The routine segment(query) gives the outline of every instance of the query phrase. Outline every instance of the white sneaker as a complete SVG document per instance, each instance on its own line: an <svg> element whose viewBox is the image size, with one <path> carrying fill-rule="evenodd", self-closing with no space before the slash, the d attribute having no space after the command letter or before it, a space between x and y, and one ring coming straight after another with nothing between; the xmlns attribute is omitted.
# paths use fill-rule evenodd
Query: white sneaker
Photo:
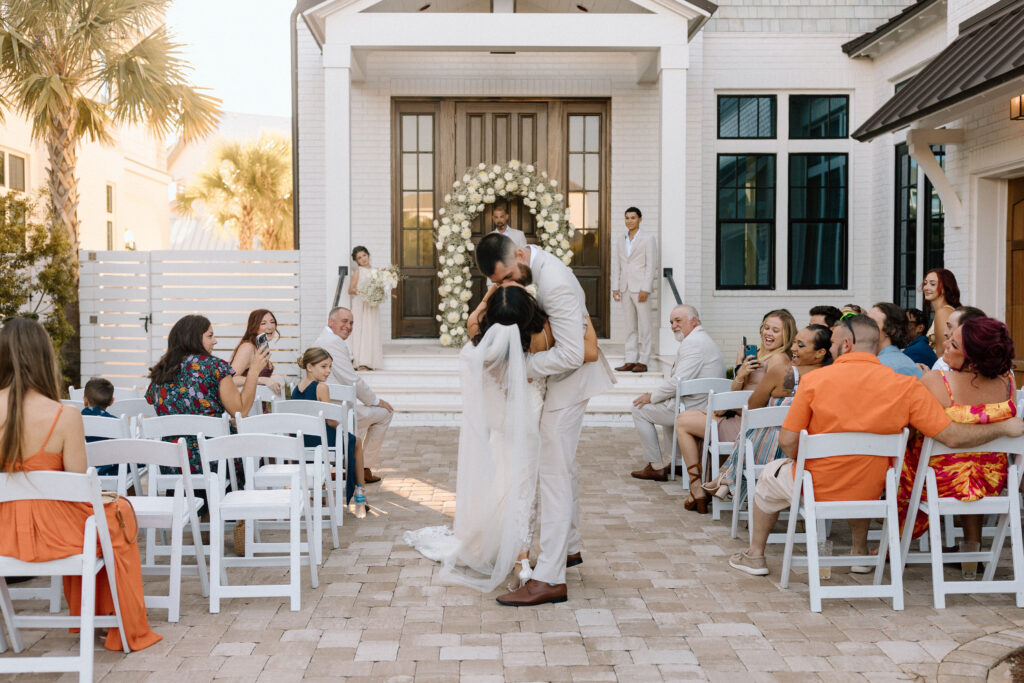
<svg viewBox="0 0 1024 683"><path fill-rule="evenodd" d="M769 570L764 556L758 557L749 557L745 551L733 555L729 561L730 566L745 573L756 576L764 576L769 574Z"/></svg>

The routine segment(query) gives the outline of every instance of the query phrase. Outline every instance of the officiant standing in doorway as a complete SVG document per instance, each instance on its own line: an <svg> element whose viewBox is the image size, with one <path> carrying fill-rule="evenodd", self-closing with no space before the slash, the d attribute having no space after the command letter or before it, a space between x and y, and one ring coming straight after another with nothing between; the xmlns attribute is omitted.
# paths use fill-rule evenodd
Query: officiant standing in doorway
<svg viewBox="0 0 1024 683"><path fill-rule="evenodd" d="M613 254L611 266L611 287L614 300L621 303L621 309L626 328L625 361L616 371L646 372L652 349L652 313L653 303L650 299L656 271L656 256L658 249L655 235L640 230L643 215L638 207L628 207L625 212L624 220L627 232L623 239L613 242Z"/></svg>

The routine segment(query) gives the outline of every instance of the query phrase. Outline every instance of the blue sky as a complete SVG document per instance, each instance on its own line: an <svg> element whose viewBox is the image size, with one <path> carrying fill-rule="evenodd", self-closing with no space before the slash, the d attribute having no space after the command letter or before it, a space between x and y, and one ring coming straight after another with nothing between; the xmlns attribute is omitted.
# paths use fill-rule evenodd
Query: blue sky
<svg viewBox="0 0 1024 683"><path fill-rule="evenodd" d="M221 98L226 111L267 115L290 116L290 66L288 20L294 5L293 0L174 0L167 14L167 23L179 42L185 43L185 55L194 67L193 84L211 89L215 96Z"/></svg>

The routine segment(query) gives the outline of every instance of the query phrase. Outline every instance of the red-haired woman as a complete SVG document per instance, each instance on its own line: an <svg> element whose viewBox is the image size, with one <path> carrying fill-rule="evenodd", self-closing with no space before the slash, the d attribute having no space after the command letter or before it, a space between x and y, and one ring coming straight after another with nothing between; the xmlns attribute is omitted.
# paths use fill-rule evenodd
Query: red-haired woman
<svg viewBox="0 0 1024 683"><path fill-rule="evenodd" d="M1015 401L1015 385L1011 370L1015 347L1005 324L992 318L972 318L954 330L945 344L944 358L951 368L949 372L936 370L925 374L921 380L945 408L947 415L955 422L966 424L984 424L1002 421L1015 416L1018 411ZM935 472L939 497L971 501L999 494L1007 483L1007 459L1004 453L979 452L934 456L929 463ZM919 459L921 438L918 434L905 459L900 483L899 504L901 523L906 514ZM977 551L980 547L982 518L978 515L963 516L964 539L960 550L967 552ZM928 517L920 512L914 524L913 537L919 537L928 527Z"/></svg>
<svg viewBox="0 0 1024 683"><path fill-rule="evenodd" d="M931 326L926 333L930 344L938 357L944 354L944 332L946 328L946 323L951 313L961 305L960 298L960 292L954 273L944 268L933 268L926 273L921 285L921 289L925 303L924 309L926 314L930 312L934 314Z"/></svg>
<svg viewBox="0 0 1024 683"><path fill-rule="evenodd" d="M268 340L279 339L280 335L278 331L276 318L272 312L266 309L256 309L249 314L245 332L239 343L234 350L229 364L235 372L234 379L237 386L243 386L254 353L256 349L256 341L260 334L266 334ZM258 377L258 383L269 387L275 393L283 397L281 383L277 380L272 378L274 367L269 361Z"/></svg>

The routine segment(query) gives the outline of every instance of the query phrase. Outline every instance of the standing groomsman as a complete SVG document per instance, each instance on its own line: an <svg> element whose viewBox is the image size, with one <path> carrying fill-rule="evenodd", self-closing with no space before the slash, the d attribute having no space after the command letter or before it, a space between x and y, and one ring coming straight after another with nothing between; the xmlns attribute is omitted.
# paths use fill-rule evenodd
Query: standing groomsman
<svg viewBox="0 0 1024 683"><path fill-rule="evenodd" d="M516 248L525 248L527 245L527 240L524 233L517 229L508 226L509 216L507 205L499 203L495 203L492 212L492 223L494 228L493 232L506 236L514 242Z"/></svg>
<svg viewBox="0 0 1024 683"><path fill-rule="evenodd" d="M646 372L652 349L651 303L649 299L655 277L657 247L655 235L640 232L642 214L639 208L629 207L625 212L624 222L628 232L622 241L613 242L611 277L612 294L615 301L621 302L626 325L625 364L614 369L620 371Z"/></svg>

